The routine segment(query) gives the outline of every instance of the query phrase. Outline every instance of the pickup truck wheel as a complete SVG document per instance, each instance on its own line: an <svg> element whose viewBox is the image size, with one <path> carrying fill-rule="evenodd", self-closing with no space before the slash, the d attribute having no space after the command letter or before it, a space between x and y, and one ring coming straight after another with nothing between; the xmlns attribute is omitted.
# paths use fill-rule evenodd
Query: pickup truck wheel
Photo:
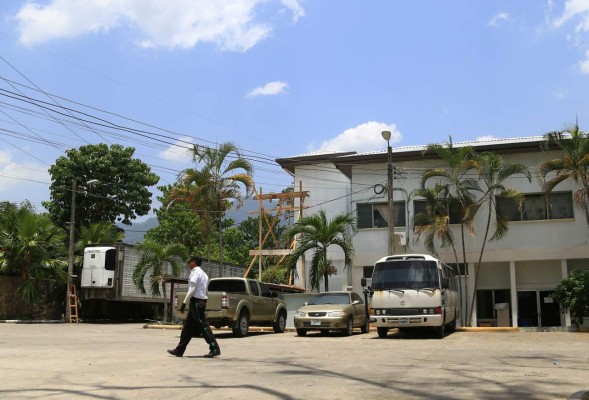
<svg viewBox="0 0 589 400"><path fill-rule="evenodd" d="M248 334L249 324L248 315L246 311L242 311L239 316L236 327L232 329L233 335L237 337L244 337Z"/></svg>
<svg viewBox="0 0 589 400"><path fill-rule="evenodd" d="M286 316L284 312L280 312L276 322L273 323L273 331L276 333L284 333L286 325Z"/></svg>
<svg viewBox="0 0 589 400"><path fill-rule="evenodd" d="M388 334L388 328L382 327L377 327L377 331L379 338L386 338Z"/></svg>
<svg viewBox="0 0 589 400"><path fill-rule="evenodd" d="M307 332L307 330L306 329L302 329L298 328L300 329L296 329L297 335L300 336L306 336Z"/></svg>

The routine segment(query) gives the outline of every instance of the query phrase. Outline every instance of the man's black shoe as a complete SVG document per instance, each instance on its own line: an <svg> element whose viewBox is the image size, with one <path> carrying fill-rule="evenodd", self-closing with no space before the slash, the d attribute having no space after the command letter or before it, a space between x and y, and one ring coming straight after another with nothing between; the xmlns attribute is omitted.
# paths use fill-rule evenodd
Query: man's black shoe
<svg viewBox="0 0 589 400"><path fill-rule="evenodd" d="M203 356L206 358L212 358L216 356L220 356L221 354L220 350L212 350L207 354Z"/></svg>
<svg viewBox="0 0 589 400"><path fill-rule="evenodd" d="M177 357L181 357L184 356L175 349L170 349L166 351L168 352L168 353Z"/></svg>

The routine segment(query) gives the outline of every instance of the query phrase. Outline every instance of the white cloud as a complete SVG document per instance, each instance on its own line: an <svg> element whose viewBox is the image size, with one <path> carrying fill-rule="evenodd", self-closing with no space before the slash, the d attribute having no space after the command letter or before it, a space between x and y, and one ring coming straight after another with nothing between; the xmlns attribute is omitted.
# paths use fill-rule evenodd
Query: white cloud
<svg viewBox="0 0 589 400"><path fill-rule="evenodd" d="M564 90L560 89L554 89L552 93L555 98L560 101L564 100L566 96L566 92Z"/></svg>
<svg viewBox="0 0 589 400"><path fill-rule="evenodd" d="M579 64L579 71L584 74L589 74L589 50L585 52L585 60L580 61Z"/></svg>
<svg viewBox="0 0 589 400"><path fill-rule="evenodd" d="M186 161L191 159L192 153L192 147L188 143L193 143L193 138L187 137L179 137L173 145L170 146L165 150L159 153L158 157L166 160L175 162L182 161Z"/></svg>
<svg viewBox="0 0 589 400"><path fill-rule="evenodd" d="M247 97L253 97L262 95L265 96L270 95L274 95L286 93L286 89L289 85L287 83L279 81L272 81L274 82L269 82L262 86L256 88L250 91L247 95Z"/></svg>
<svg viewBox="0 0 589 400"><path fill-rule="evenodd" d="M281 3L291 11L292 11L293 15L293 20L296 22L299 18L305 16L303 8L300 5L298 0L281 0Z"/></svg>
<svg viewBox="0 0 589 400"><path fill-rule="evenodd" d="M577 28L578 30L585 26L585 31L589 25L587 25L589 17L587 13L589 10L589 0L566 0L563 15L553 21L553 26L560 27L569 20L577 16L581 16L582 20L581 24Z"/></svg>
<svg viewBox="0 0 589 400"><path fill-rule="evenodd" d="M589 32L589 0L566 0L565 2L563 14L552 21L552 26L555 28L561 28L569 21L573 19L578 19L579 21L576 26L574 34L568 33L567 35L567 39L574 47L580 47L583 42L581 35L585 32ZM585 59L579 62L579 72L585 74L589 74L589 51L586 51L585 55Z"/></svg>
<svg viewBox="0 0 589 400"><path fill-rule="evenodd" d="M275 0L92 0L52 0L44 6L38 2L29 2L22 7L15 17L19 24L19 41L27 46L55 39L71 38L90 33L106 32L124 26L131 27L139 31L142 37L138 42L139 46L150 48L191 48L202 42L214 43L223 50L244 52L269 36L272 30L272 25L256 20L256 8L261 5L278 1ZM291 12L295 21L305 13L297 0L281 0L280 4Z"/></svg>
<svg viewBox="0 0 589 400"><path fill-rule="evenodd" d="M509 21L511 18L510 14L506 12L503 12L496 15L488 22L488 26L495 27L497 27L503 22Z"/></svg>
<svg viewBox="0 0 589 400"><path fill-rule="evenodd" d="M3 200L10 196L19 196L8 201L22 201L33 191L38 190L41 183L43 189L47 190L51 179L46 165L41 165L34 163L19 163L13 160L12 154L7 150L0 151L0 195Z"/></svg>
<svg viewBox="0 0 589 400"><path fill-rule="evenodd" d="M485 136L481 136L475 139L475 141L491 141L497 139L491 135L483 135Z"/></svg>
<svg viewBox="0 0 589 400"><path fill-rule="evenodd" d="M332 139L322 142L318 147L313 144L308 146L308 151L351 151L362 152L386 149L387 145L386 141L381 136L382 131L390 131L391 135L390 144L401 142L402 136L395 124L388 124L374 121L370 121L346 130Z"/></svg>

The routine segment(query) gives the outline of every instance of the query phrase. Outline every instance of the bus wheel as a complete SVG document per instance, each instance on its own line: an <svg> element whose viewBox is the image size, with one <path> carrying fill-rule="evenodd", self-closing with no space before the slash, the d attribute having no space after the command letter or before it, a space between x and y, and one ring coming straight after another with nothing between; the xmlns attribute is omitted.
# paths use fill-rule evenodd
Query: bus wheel
<svg viewBox="0 0 589 400"><path fill-rule="evenodd" d="M433 328L435 329L436 336L441 339L443 339L445 335L445 325L442 325L438 327Z"/></svg>
<svg viewBox="0 0 589 400"><path fill-rule="evenodd" d="M379 337L382 338L386 338L388 334L388 328L382 327L377 327L377 332Z"/></svg>
<svg viewBox="0 0 589 400"><path fill-rule="evenodd" d="M455 319L449 323L447 327L448 332L452 333L453 332L456 330L456 319Z"/></svg>

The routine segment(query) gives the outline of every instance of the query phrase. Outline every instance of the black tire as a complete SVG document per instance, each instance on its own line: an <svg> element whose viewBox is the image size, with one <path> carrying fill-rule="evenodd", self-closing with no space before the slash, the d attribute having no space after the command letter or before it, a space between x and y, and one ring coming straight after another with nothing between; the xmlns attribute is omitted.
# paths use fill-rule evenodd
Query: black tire
<svg viewBox="0 0 589 400"><path fill-rule="evenodd" d="M285 312L281 312L278 316L277 321L273 323L273 331L276 333L284 333L286 326L286 314Z"/></svg>
<svg viewBox="0 0 589 400"><path fill-rule="evenodd" d="M307 332L307 330L305 329L297 328L296 331L298 336L306 336Z"/></svg>
<svg viewBox="0 0 589 400"><path fill-rule="evenodd" d="M364 323L361 327L361 332L364 334L369 332L369 322L368 318L365 318L365 322Z"/></svg>
<svg viewBox="0 0 589 400"><path fill-rule="evenodd" d="M342 332L344 336L351 336L353 333L353 317L350 316L348 320L348 323L346 327Z"/></svg>
<svg viewBox="0 0 589 400"><path fill-rule="evenodd" d="M242 310L237 321L236 326L236 327L232 329L233 335L236 337L243 337L247 336L249 328L249 320L247 311L243 310Z"/></svg>
<svg viewBox="0 0 589 400"><path fill-rule="evenodd" d="M442 339L445 337L445 325L442 325L438 327L433 328L435 329L435 333L437 338Z"/></svg>
<svg viewBox="0 0 589 400"><path fill-rule="evenodd" d="M447 331L451 333L455 332L456 328L456 318L447 325Z"/></svg>
<svg viewBox="0 0 589 400"><path fill-rule="evenodd" d="M390 329L383 327L377 327L377 332L379 337L382 338L386 338L388 335L388 330Z"/></svg>

